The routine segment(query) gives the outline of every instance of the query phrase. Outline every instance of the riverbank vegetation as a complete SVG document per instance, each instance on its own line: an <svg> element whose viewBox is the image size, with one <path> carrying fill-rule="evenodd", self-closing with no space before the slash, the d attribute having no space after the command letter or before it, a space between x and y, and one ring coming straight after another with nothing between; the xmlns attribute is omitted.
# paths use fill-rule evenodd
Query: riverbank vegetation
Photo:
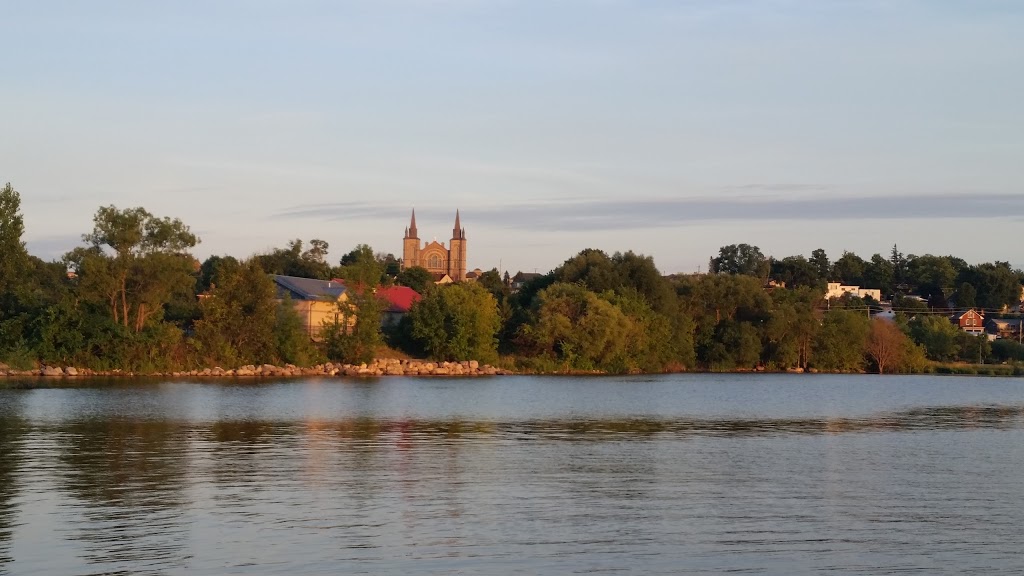
<svg viewBox="0 0 1024 576"><path fill-rule="evenodd" d="M294 240L282 248L244 258L213 256L200 263L190 253L201 240L180 220L155 215L141 208L100 207L92 229L59 260L47 262L26 252L19 194L9 184L0 191L0 361L15 366L58 365L107 370L170 372L217 366L228 368L264 364L309 366L326 362L367 363L386 345L413 357L444 361L478 360L522 371L549 372L768 371L1019 373L1024 347L1014 340L990 340L963 332L947 318L954 308L976 307L996 316L1019 302L1024 274L1004 262L971 265L953 256L904 255L894 246L889 257L863 259L847 251L833 263L820 248L809 256L765 257L757 247L743 244L723 247L710 261L709 274L662 275L652 258L630 252L610 254L590 249L570 257L559 267L514 289L498 270L487 271L475 281L435 287L424 269L401 270L396 258L359 244L332 266L327 242ZM288 300L279 300L270 274L345 280L351 297L339 310L339 320L324 327L323 342L313 343ZM392 283L414 287L423 297L398 324L381 329L384 305L374 295L373 286ZM877 289L893 298L890 318L871 317L882 308L872 299L849 296L825 301L825 282L830 280Z"/></svg>

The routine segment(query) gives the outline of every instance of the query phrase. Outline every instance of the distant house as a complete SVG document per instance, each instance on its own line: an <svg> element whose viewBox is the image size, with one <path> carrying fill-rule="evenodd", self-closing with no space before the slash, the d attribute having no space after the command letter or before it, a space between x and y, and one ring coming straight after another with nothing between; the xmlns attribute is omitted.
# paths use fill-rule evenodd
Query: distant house
<svg viewBox="0 0 1024 576"><path fill-rule="evenodd" d="M878 289L872 289L860 288L859 286L843 285L838 282L828 282L825 299L841 298L847 294L861 298L865 298L869 297L877 302L881 302L881 291Z"/></svg>
<svg viewBox="0 0 1024 576"><path fill-rule="evenodd" d="M974 309L969 310L951 315L949 319L963 331L974 334L982 334L984 331L984 316L979 312Z"/></svg>
<svg viewBox="0 0 1024 576"><path fill-rule="evenodd" d="M386 301L388 306L382 317L382 326L393 326L399 323L404 316L409 312L413 304L421 299L421 295L411 288L404 286L379 287L375 293L380 297Z"/></svg>
<svg viewBox="0 0 1024 576"><path fill-rule="evenodd" d="M473 270L466 273L465 279L468 281L474 281L478 279L483 273L482 269L477 268Z"/></svg>
<svg viewBox="0 0 1024 576"><path fill-rule="evenodd" d="M985 322L985 330L996 338L1007 339L1020 340L1022 335L1022 324L1024 324L1024 319L990 319Z"/></svg>
<svg viewBox="0 0 1024 576"><path fill-rule="evenodd" d="M435 285L439 285L450 284L454 282L451 276L445 273L432 273L433 281Z"/></svg>
<svg viewBox="0 0 1024 576"><path fill-rule="evenodd" d="M374 294L379 298L384 301L385 307L381 320L381 326L392 326L398 324L404 315L410 311L413 304L422 298L420 294L411 288L404 286L380 286L374 289ZM344 279L334 279L331 281L339 285L344 285ZM361 287L354 287L353 291L357 294L362 294Z"/></svg>
<svg viewBox="0 0 1024 576"><path fill-rule="evenodd" d="M324 321L334 321L338 319L339 315L338 303L347 301L348 297L345 286L339 282L279 275L271 275L277 290L277 299L291 298L294 307L311 339L319 340Z"/></svg>
<svg viewBox="0 0 1024 576"><path fill-rule="evenodd" d="M542 276L542 274L525 272L521 271L511 278L511 283L510 287L512 292L515 292L522 288L525 284Z"/></svg>

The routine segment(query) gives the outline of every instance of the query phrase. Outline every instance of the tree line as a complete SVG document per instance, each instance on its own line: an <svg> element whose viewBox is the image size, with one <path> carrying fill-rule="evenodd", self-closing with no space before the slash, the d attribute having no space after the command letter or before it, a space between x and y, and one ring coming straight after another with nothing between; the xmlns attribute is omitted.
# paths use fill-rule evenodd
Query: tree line
<svg viewBox="0 0 1024 576"><path fill-rule="evenodd" d="M587 249L514 292L498 270L486 271L477 281L436 286L425 268L402 269L396 258L361 243L331 265L326 241L298 241L245 259L215 255L199 263L190 252L201 241L181 220L156 216L142 208L99 207L81 245L49 263L26 252L19 194L9 184L0 191L0 360L13 365L64 364L104 370L157 371L267 363L367 362L385 346L419 357L501 363L521 370L552 371L650 372L674 370L790 370L916 372L930 370L934 362L1024 362L1024 347L1009 341L991 341L962 332L946 317L951 300L996 309L1019 300L1024 274L1003 262L970 265L955 257L904 256L894 247L889 260L876 255L865 261L848 251L831 263L823 250L779 260L764 256L757 247L743 244L722 247L705 274L663 276L650 256ZM270 274L345 280L350 298L339 305L337 319L323 325L322 342L312 342L289 299L280 300ZM878 303L849 296L828 302L823 297L827 280L878 288L898 302L893 319L871 319ZM397 325L382 328L380 320L386 306L374 289L387 284L408 285L423 296Z"/></svg>

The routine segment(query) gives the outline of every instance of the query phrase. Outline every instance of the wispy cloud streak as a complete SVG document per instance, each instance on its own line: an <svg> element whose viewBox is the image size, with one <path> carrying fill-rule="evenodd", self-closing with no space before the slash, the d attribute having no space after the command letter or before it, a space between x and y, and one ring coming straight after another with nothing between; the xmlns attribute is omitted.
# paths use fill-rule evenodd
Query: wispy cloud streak
<svg viewBox="0 0 1024 576"><path fill-rule="evenodd" d="M939 194L887 197L817 197L785 198L781 196L618 200L565 200L516 204L507 203L462 207L465 216L475 223L531 230L574 231L624 230L674 226L698 222L731 221L815 221L872 219L913 220L970 218L977 219L1024 218L1024 195L981 194ZM308 218L337 221L356 218L389 219L406 212L409 208L390 205L352 202L296 206L277 214L283 218ZM448 210L416 209L420 217L443 219L449 217Z"/></svg>

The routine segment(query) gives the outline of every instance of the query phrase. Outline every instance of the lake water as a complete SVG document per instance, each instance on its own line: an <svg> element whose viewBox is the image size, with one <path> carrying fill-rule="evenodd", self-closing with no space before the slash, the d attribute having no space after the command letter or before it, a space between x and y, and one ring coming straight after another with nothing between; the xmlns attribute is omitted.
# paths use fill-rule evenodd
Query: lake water
<svg viewBox="0 0 1024 576"><path fill-rule="evenodd" d="M1024 379L789 375L671 375L654 377L299 380L276 382L116 382L43 389L0 389L0 574L694 574L707 573L806 574L817 573L1024 574Z"/></svg>

